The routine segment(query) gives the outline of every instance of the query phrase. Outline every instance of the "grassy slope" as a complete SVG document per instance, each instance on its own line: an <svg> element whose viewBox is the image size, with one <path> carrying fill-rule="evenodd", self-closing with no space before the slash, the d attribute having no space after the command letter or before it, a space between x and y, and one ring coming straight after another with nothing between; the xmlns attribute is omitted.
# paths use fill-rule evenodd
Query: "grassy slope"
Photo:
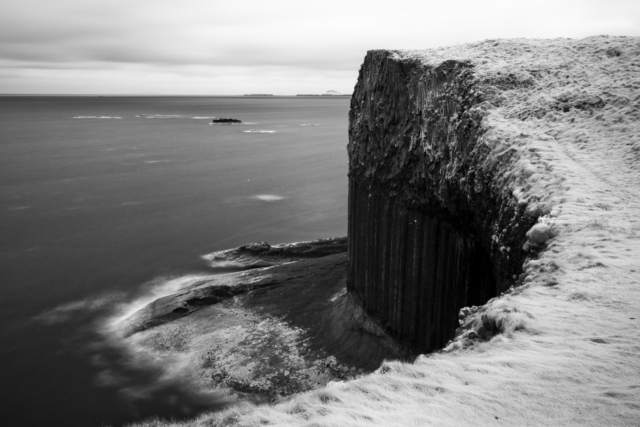
<svg viewBox="0 0 640 427"><path fill-rule="evenodd" d="M477 64L478 74L489 75L500 70L510 70L526 81L534 75L535 84L525 89L504 90L496 103L490 105L483 125L488 129L484 142L497 148L507 145L521 152L522 161L513 178L515 193L519 184L526 182L526 191L549 202L552 212L540 220L557 231L557 236L548 243L538 259L526 263L524 286L488 303L487 312L502 317L504 332L490 341L421 357L414 364L387 362L375 373L347 383L336 383L271 406L239 406L220 413L206 414L190 422L175 424L193 426L234 425L328 426L411 425L459 426L464 425L513 425L640 426L640 348L638 333L640 318L640 38L597 37L581 40L524 41L491 41L407 55L422 55L425 61L434 62L448 58L469 58ZM550 107L559 99L575 99L585 95L600 97L606 103L591 114L588 109L572 108L565 112ZM170 422L150 421L141 425L170 426ZM512 117L523 113L528 115L525 121Z"/></svg>

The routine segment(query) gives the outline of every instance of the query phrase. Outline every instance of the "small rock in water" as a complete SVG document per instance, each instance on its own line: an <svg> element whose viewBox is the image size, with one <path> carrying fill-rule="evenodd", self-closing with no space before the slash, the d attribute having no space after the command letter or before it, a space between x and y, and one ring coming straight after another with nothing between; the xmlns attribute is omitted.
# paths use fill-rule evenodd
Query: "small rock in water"
<svg viewBox="0 0 640 427"><path fill-rule="evenodd" d="M212 123L242 123L241 120L230 118L217 118L212 120Z"/></svg>

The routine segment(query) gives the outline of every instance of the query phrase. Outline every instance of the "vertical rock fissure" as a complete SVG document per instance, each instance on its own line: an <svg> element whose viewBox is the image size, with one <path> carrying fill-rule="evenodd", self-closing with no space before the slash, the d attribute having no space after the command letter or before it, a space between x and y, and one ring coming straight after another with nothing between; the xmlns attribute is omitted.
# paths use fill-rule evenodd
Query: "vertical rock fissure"
<svg viewBox="0 0 640 427"><path fill-rule="evenodd" d="M440 348L452 337L457 326L457 312L463 306L480 305L495 295L495 282L492 271L492 263L477 236L463 234L447 222L406 206L368 188L363 189L352 179L350 187L350 204L353 208L351 218L359 223L349 225L350 234L349 239L350 268L347 284L348 290L357 296L368 313L377 318L384 327L401 342L413 350L425 352Z"/></svg>

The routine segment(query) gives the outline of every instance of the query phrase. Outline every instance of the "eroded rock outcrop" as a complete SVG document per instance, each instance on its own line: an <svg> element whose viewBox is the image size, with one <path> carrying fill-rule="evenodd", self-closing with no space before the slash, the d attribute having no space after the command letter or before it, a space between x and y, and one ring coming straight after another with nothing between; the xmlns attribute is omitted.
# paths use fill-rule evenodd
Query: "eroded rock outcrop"
<svg viewBox="0 0 640 427"><path fill-rule="evenodd" d="M223 392L230 398L256 400L271 399L321 387L332 381L346 380L376 369L383 360L408 357L406 349L396 343L376 321L370 318L346 290L346 237L271 246L265 242L250 244L211 255L217 262L235 265L236 272L188 279L179 290L149 302L114 325L122 346L137 356L156 361L165 370L189 379L198 388Z"/></svg>

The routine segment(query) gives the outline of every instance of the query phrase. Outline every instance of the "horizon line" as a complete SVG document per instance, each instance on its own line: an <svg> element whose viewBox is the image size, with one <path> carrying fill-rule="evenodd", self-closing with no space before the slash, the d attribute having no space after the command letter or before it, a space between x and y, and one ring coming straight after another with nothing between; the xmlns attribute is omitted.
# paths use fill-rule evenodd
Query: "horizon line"
<svg viewBox="0 0 640 427"><path fill-rule="evenodd" d="M30 93L0 93L0 97L19 96L66 96L89 97L120 97L124 96L135 97L236 97L240 96L245 97L303 97L307 96L312 97L321 97L325 98L347 96L352 96L352 93L341 93L337 95L326 94L314 94L310 93L300 94L222 94L208 94L204 95L184 94L125 94L127 93L119 94L85 94L63 93L50 94Z"/></svg>

